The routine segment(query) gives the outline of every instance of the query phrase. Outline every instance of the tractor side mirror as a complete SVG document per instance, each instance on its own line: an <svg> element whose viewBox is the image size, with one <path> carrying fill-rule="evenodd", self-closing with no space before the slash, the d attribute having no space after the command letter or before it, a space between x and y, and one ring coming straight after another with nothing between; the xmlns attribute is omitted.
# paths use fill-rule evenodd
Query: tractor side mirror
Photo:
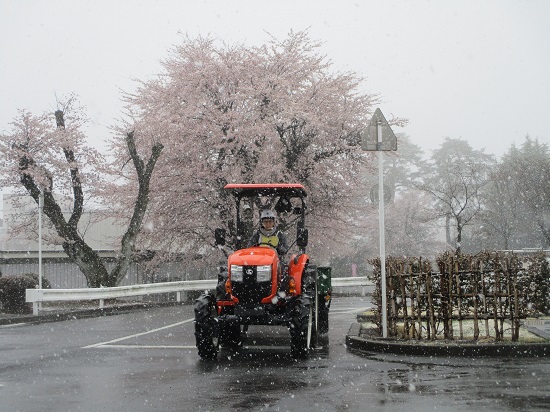
<svg viewBox="0 0 550 412"><path fill-rule="evenodd" d="M226 244L226 230L222 228L216 228L215 231L215 241L216 245L222 245L222 246Z"/></svg>
<svg viewBox="0 0 550 412"><path fill-rule="evenodd" d="M287 213L291 212L293 208L291 203L289 199L286 197L280 197L275 206L275 211L280 214L281 213Z"/></svg>
<svg viewBox="0 0 550 412"><path fill-rule="evenodd" d="M308 229L304 228L298 228L297 233L297 237L296 242L297 246L301 248L305 248L308 244Z"/></svg>

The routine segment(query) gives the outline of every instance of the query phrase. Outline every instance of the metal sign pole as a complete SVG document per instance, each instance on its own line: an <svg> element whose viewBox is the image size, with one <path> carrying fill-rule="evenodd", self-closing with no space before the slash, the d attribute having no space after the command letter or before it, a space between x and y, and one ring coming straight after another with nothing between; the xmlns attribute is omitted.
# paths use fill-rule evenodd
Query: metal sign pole
<svg viewBox="0 0 550 412"><path fill-rule="evenodd" d="M387 338L387 307L386 284L385 250L385 231L384 206L383 161L383 151L378 149L379 173L379 192L378 196L379 210L379 228L380 250L381 276L382 311L382 326L383 338ZM377 132L378 144L382 146L382 120L377 120Z"/></svg>
<svg viewBox="0 0 550 412"><path fill-rule="evenodd" d="M385 244L384 205L383 163L383 151L393 151L397 150L397 139L390 126L379 108L375 111L369 123L366 133L362 133L362 149L368 151L378 151L379 171L378 197L379 207L379 227L381 279L381 302L383 338L387 338L387 306L386 283Z"/></svg>
<svg viewBox="0 0 550 412"><path fill-rule="evenodd" d="M38 215L39 221L39 234L38 255L39 277L39 286L40 291L42 288L42 232L42 218L43 206L44 196L41 190L39 197L39 217ZM39 302L38 309L41 310L42 308L42 302Z"/></svg>

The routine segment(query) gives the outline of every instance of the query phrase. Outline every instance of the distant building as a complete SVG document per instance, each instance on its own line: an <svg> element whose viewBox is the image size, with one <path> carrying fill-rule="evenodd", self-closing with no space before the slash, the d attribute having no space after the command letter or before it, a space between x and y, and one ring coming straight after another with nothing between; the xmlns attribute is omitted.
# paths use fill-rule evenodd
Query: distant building
<svg viewBox="0 0 550 412"><path fill-rule="evenodd" d="M35 201L28 195L10 194L4 194L2 199L3 207L3 218L0 227L0 251L38 251L38 207ZM111 250L117 240L123 233L124 228L117 224L114 218L101 218L97 210L83 213L78 227L81 235L87 244L95 250ZM10 229L26 221L31 226L31 230L34 236L15 235L10 233ZM59 196L57 201L68 220L71 212L72 199ZM56 234L48 227L48 218L43 214L43 238ZM44 241L41 249L45 251L62 250L61 244L49 244Z"/></svg>
<svg viewBox="0 0 550 412"><path fill-rule="evenodd" d="M4 194L2 199L3 207L3 217L0 226L0 273L5 276L27 273L38 273L39 262L38 221L38 206L29 195ZM113 267L116 256L115 249L125 229L111 217L100 218L100 211L93 210L82 215L79 225L79 231L85 242L100 254L109 271ZM155 267L154 271L150 271L142 262L132 264L120 285L127 285L163 281L204 279L218 273L202 265L190 267L177 260L172 262L165 262ZM77 288L86 287L86 279L78 267L67 257L60 244L55 245L44 242L42 248L42 259L43 275L49 282L53 288ZM28 236L10 234L10 229L25 222L33 227L29 227L34 235ZM60 197L57 201L68 220L71 212L72 200L68 198L64 199ZM56 234L52 229L47 230L48 218L43 215L43 237Z"/></svg>
<svg viewBox="0 0 550 412"><path fill-rule="evenodd" d="M0 228L0 271L5 275L14 275L24 273L38 273L39 242L38 237L38 207L36 203L29 195L11 194L3 194L2 202L3 206L3 216ZM54 244L43 241L42 248L43 275L49 280L53 287L62 288L86 287L86 279L79 269L66 255L61 244ZM79 225L79 230L86 243L95 250L106 260L107 266L114 258L113 244L123 233L123 228L112 218L98 219L99 213L83 213ZM70 216L72 203L72 199L59 197L57 201L66 217ZM43 239L56 234L52 229L48 228L49 219L43 214ZM27 235L10 233L10 229L26 223L30 226ZM132 267L129 271L128 275L123 284L136 283L138 268Z"/></svg>

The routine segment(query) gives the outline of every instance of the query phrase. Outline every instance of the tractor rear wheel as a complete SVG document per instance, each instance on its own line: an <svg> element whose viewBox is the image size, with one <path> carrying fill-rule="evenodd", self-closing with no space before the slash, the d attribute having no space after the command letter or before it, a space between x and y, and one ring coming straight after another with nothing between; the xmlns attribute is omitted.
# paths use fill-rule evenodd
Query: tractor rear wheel
<svg viewBox="0 0 550 412"><path fill-rule="evenodd" d="M317 315L318 333L320 334L324 334L328 333L329 329L329 309L327 305L325 300L322 295L317 295L318 303L318 311Z"/></svg>
<svg viewBox="0 0 550 412"><path fill-rule="evenodd" d="M310 298L302 296L297 299L295 306L294 311L290 326L291 344L291 353L293 357L303 359L308 357L310 344L312 337L313 330L312 327L312 310Z"/></svg>

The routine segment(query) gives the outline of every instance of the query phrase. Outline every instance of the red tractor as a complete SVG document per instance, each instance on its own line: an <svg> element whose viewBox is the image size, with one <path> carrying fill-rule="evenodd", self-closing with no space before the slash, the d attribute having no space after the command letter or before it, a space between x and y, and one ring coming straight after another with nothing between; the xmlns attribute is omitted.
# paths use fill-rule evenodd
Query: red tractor
<svg viewBox="0 0 550 412"><path fill-rule="evenodd" d="M289 327L291 352L294 357L306 358L317 339L317 335L328 333L328 313L331 301L331 290L330 267L318 268L311 262L305 250L308 243L308 230L305 226L306 204L306 192L302 184L228 184L224 187L235 197L236 210L236 222L229 226L233 233L233 244L236 250L228 255L227 267L221 266L216 291L201 295L195 302L195 335L199 356L204 359L216 359L220 347L238 348L243 344L249 325L283 325ZM291 255L279 256L276 250L264 244L247 245L252 229L258 226L259 211L266 208L273 209L277 213L279 224L288 234L294 228L295 237L290 248L295 244L298 251ZM216 244L223 248L226 244L226 229L216 229Z"/></svg>

